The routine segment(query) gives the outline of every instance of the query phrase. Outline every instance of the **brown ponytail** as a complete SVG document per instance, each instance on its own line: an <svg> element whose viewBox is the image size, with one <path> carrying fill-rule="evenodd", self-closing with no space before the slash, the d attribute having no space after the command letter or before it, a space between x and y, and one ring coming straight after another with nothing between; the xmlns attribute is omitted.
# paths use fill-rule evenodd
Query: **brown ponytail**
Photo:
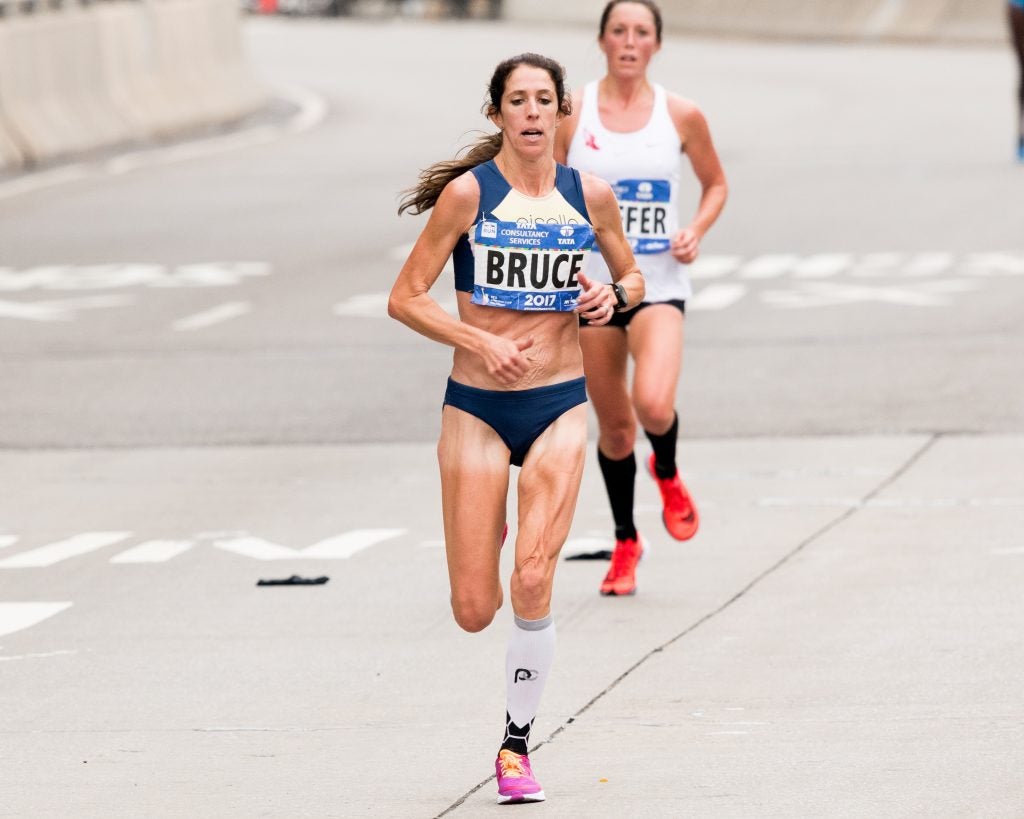
<svg viewBox="0 0 1024 819"><path fill-rule="evenodd" d="M398 210L399 215L408 210L415 214L420 214L433 207L445 186L451 181L470 169L493 159L498 153L502 145L503 137L501 132L483 136L474 143L462 149L455 159L438 162L421 171L417 185L407 190Z"/></svg>
<svg viewBox="0 0 1024 819"><path fill-rule="evenodd" d="M484 136L462 150L456 158L435 163L421 172L417 185L406 191L398 209L399 216L407 210L415 214L423 213L433 207L445 186L463 173L494 158L502 148L502 132ZM483 108L485 115L490 117L498 113L508 77L519 65L527 65L546 70L554 81L559 110L566 115L571 114L571 101L565 92L565 76L563 67L552 59L531 53L525 53L505 60L497 66L488 85L488 99Z"/></svg>

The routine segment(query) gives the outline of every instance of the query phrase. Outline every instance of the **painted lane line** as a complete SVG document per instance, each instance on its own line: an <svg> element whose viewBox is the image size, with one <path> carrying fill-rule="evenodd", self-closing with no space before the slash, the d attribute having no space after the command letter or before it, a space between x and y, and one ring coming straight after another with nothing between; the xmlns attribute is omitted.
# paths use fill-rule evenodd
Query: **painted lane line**
<svg viewBox="0 0 1024 819"><path fill-rule="evenodd" d="M821 253L809 256L801 260L793 269L793 276L797 278L821 278L834 276L850 267L853 261L853 255L846 253Z"/></svg>
<svg viewBox="0 0 1024 819"><path fill-rule="evenodd" d="M0 568L30 568L47 567L67 559L94 551L125 539L133 533L128 531L87 532L32 550L17 554L0 561Z"/></svg>
<svg viewBox="0 0 1024 819"><path fill-rule="evenodd" d="M0 662L53 657L58 656L78 654L78 650L57 650L49 652L33 653L21 655L5 656L0 655Z"/></svg>
<svg viewBox="0 0 1024 819"><path fill-rule="evenodd" d="M741 284L712 284L701 288L695 294L686 304L687 310L708 311L722 310L730 306L742 298L746 293L748 288Z"/></svg>
<svg viewBox="0 0 1024 819"><path fill-rule="evenodd" d="M0 602L0 637L28 628L61 612L72 606L72 602Z"/></svg>
<svg viewBox="0 0 1024 819"><path fill-rule="evenodd" d="M714 279L734 272L743 260L739 255L710 255L701 256L687 268L688 275L692 280Z"/></svg>
<svg viewBox="0 0 1024 819"><path fill-rule="evenodd" d="M197 314L177 320L172 325L173 330L186 332L201 329L225 322L243 315L251 311L251 306L249 302L228 302Z"/></svg>
<svg viewBox="0 0 1024 819"><path fill-rule="evenodd" d="M764 279L775 278L791 271L799 261L799 257L794 254L768 254L753 258L741 267L738 274L740 278L751 279Z"/></svg>
<svg viewBox="0 0 1024 819"><path fill-rule="evenodd" d="M6 548L8 546L12 545L18 541L18 537L13 535L4 535L0 537L0 549Z"/></svg>
<svg viewBox="0 0 1024 819"><path fill-rule="evenodd" d="M216 548L254 559L267 561L297 559L347 559L359 552L405 533L406 529L366 529L352 531L317 542L304 549L296 549L256 537L247 536L213 541Z"/></svg>
<svg viewBox="0 0 1024 819"><path fill-rule="evenodd" d="M15 318L36 321L67 321L72 319L76 310L120 306L124 306L134 302L134 298L127 295L115 295L111 294L58 300L43 300L31 302L16 302L0 300L0 318Z"/></svg>
<svg viewBox="0 0 1024 819"><path fill-rule="evenodd" d="M267 262L249 261L212 261L168 266L154 263L137 263L81 265L40 265L19 270L8 267L0 267L0 291L19 292L35 289L64 291L109 289L135 287L165 288L191 288L220 287L238 285L247 277L264 276L271 274L271 267Z"/></svg>
<svg viewBox="0 0 1024 819"><path fill-rule="evenodd" d="M336 315L342 317L375 318L387 318L387 304L389 296L389 292L378 292L354 295L341 302L336 303L332 308L332 312ZM441 299L435 294L435 299L443 310L454 316L458 316L458 306L455 298Z"/></svg>
<svg viewBox="0 0 1024 819"><path fill-rule="evenodd" d="M110 563L124 564L163 563L191 549L196 543L192 540L149 540L116 555L110 559Z"/></svg>

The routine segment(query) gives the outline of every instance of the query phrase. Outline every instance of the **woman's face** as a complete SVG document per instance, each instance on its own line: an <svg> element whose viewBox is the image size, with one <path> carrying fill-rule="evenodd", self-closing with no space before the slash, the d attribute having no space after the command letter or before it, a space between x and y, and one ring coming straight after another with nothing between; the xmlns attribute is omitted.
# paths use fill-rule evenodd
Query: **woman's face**
<svg viewBox="0 0 1024 819"><path fill-rule="evenodd" d="M599 44L606 57L609 73L624 77L644 75L651 59L660 48L654 15L650 9L639 3L626 2L618 4L612 8L604 31L599 39Z"/></svg>
<svg viewBox="0 0 1024 819"><path fill-rule="evenodd" d="M519 65L508 75L502 97L500 111L491 118L504 131L503 144L526 156L553 154L555 130L562 118L554 82L547 70L528 65Z"/></svg>

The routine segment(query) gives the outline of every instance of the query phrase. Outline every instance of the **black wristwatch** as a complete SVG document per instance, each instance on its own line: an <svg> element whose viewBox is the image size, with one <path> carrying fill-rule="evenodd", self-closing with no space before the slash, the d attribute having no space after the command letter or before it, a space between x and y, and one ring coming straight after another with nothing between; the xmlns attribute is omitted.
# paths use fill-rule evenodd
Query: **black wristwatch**
<svg viewBox="0 0 1024 819"><path fill-rule="evenodd" d="M615 311L621 311L628 307L628 295L626 289L620 284L612 282L611 287L616 299Z"/></svg>

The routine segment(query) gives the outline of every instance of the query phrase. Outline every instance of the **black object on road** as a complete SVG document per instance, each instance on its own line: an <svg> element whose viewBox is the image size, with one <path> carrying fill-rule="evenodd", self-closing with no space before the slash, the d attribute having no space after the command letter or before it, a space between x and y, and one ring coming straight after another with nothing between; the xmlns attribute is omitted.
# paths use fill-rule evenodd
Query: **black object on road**
<svg viewBox="0 0 1024 819"><path fill-rule="evenodd" d="M570 554L563 559L567 560L610 560L612 555L612 550L596 550L598 551L585 552Z"/></svg>
<svg viewBox="0 0 1024 819"><path fill-rule="evenodd" d="M306 585L321 585L327 583L329 579L327 576L323 576L314 578L304 578L297 575L292 575L291 577L280 579L259 579L256 586Z"/></svg>

